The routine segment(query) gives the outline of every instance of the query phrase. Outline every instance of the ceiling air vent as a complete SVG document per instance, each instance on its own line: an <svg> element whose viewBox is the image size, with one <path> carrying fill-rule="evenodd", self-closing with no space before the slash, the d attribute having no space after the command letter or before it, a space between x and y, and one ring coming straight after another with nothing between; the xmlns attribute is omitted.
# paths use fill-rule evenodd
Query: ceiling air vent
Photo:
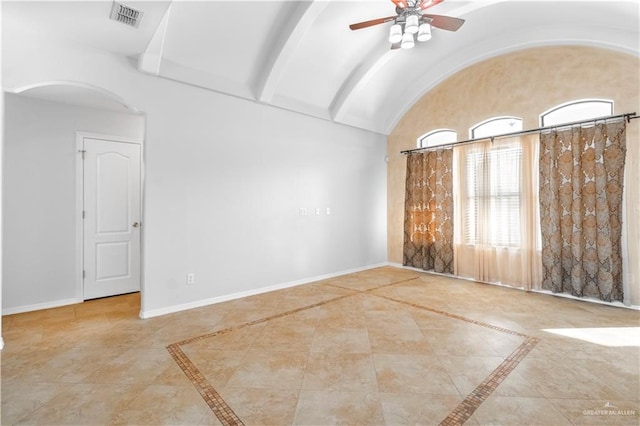
<svg viewBox="0 0 640 426"><path fill-rule="evenodd" d="M137 28L142 17L142 12L131 7L120 3L114 2L112 6L111 14L110 19L120 22L133 27Z"/></svg>

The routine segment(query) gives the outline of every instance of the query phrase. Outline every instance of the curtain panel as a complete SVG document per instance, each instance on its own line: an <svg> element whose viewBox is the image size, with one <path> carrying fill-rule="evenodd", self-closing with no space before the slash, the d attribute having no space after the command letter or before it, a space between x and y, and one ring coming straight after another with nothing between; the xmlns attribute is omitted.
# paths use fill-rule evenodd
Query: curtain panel
<svg viewBox="0 0 640 426"><path fill-rule="evenodd" d="M454 147L455 228L454 242L455 260L455 275L472 278L479 281L499 283L529 290L541 288L541 265L539 235L539 216L537 196L538 180L538 134L532 134Z"/></svg>
<svg viewBox="0 0 640 426"><path fill-rule="evenodd" d="M443 273L453 273L453 185L452 166L453 150L449 148L409 154L407 158L403 259L403 265Z"/></svg>
<svg viewBox="0 0 640 426"><path fill-rule="evenodd" d="M579 127L542 134L540 153L540 203L542 236L543 288L556 292L569 293L578 297L595 297L607 302L623 300L621 241L623 181L626 147L626 129L624 121L614 123L600 124L586 128Z"/></svg>

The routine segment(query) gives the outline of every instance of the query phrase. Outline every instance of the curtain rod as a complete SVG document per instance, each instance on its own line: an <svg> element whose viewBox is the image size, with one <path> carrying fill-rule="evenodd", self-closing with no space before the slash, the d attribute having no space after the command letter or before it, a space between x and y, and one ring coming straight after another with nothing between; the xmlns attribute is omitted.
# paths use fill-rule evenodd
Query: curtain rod
<svg viewBox="0 0 640 426"><path fill-rule="evenodd" d="M604 121L623 118L630 122L630 120L640 118L635 111L631 113L628 113L601 117L592 119L578 121L556 125L543 127L491 136L465 140L442 144L429 147L416 148L414 149L401 151L401 154L410 154L416 152L436 149L447 148L459 145L469 144L481 141L498 139L503 138L541 132L554 129L570 127L590 123L596 123L599 121Z"/></svg>

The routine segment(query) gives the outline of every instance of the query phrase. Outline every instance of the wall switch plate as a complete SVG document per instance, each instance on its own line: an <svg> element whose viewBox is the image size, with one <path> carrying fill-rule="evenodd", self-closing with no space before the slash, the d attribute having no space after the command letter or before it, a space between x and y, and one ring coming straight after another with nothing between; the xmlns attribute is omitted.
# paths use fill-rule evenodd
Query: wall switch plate
<svg viewBox="0 0 640 426"><path fill-rule="evenodd" d="M187 284L189 285L193 285L195 282L195 275L194 273L191 273L187 274Z"/></svg>
<svg viewBox="0 0 640 426"><path fill-rule="evenodd" d="M299 215L302 216L306 216L307 214L307 209L305 208L300 208L299 211Z"/></svg>
<svg viewBox="0 0 640 426"><path fill-rule="evenodd" d="M315 214L318 215L320 215L320 208L316 208L315 210Z"/></svg>
<svg viewBox="0 0 640 426"><path fill-rule="evenodd" d="M331 214L331 210L328 206L326 209L326 214L329 215Z"/></svg>

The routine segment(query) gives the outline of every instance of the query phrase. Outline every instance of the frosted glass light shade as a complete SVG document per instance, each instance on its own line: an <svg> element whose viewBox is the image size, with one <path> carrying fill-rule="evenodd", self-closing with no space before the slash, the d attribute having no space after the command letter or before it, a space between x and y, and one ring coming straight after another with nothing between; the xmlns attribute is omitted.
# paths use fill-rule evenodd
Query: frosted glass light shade
<svg viewBox="0 0 640 426"><path fill-rule="evenodd" d="M419 30L419 17L416 15L409 15L406 19L405 29L405 33L414 34L418 32Z"/></svg>
<svg viewBox="0 0 640 426"><path fill-rule="evenodd" d="M431 25L428 23L424 23L419 26L419 29L417 37L418 41L422 41L421 42L429 40L432 36L431 31Z"/></svg>
<svg viewBox="0 0 640 426"><path fill-rule="evenodd" d="M395 24L390 27L389 38L389 42L393 44L398 43L402 41L402 28L400 24Z"/></svg>
<svg viewBox="0 0 640 426"><path fill-rule="evenodd" d="M411 34L405 31L404 35L403 33L402 39L401 48L406 49L408 49L413 48L415 43L414 40L413 34Z"/></svg>

